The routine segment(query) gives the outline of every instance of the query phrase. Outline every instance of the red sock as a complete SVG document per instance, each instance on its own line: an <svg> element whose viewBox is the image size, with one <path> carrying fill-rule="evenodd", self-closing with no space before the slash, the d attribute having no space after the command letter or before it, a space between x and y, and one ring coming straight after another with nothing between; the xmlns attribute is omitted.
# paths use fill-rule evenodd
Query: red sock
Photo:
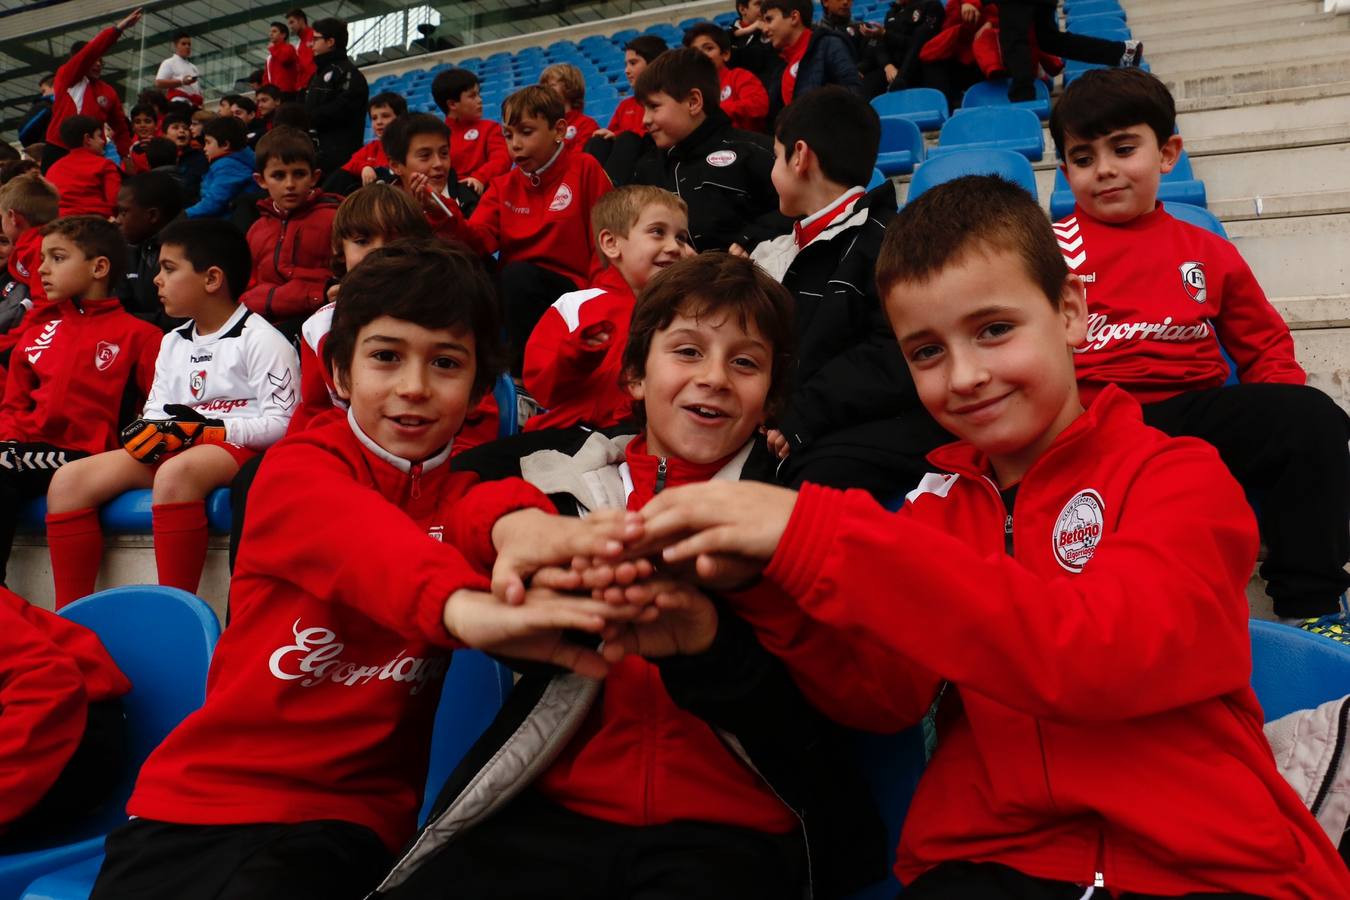
<svg viewBox="0 0 1350 900"><path fill-rule="evenodd" d="M55 607L59 609L72 602L93 593L103 553L103 536L97 510L93 507L61 513L48 514L46 518L47 536L52 565L55 590Z"/></svg>
<svg viewBox="0 0 1350 900"><path fill-rule="evenodd" d="M152 505L152 512L155 555L160 584L178 588L195 594L198 588L206 555L208 535L204 501L194 501Z"/></svg>

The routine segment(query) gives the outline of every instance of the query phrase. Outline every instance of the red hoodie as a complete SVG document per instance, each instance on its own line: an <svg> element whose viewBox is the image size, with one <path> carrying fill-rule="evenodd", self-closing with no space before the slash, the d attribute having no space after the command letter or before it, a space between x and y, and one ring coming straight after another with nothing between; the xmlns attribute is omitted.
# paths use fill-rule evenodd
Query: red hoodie
<svg viewBox="0 0 1350 900"><path fill-rule="evenodd" d="M1220 345L1235 359L1241 382L1305 384L1306 374L1296 360L1290 329L1270 303L1236 248L1223 238L1174 218L1162 206L1121 226L1099 222L1081 210L1054 225L1060 249L1071 272L1085 278L1089 314L1087 340L1074 352L1078 378L1086 402L1108 384L1118 384L1143 403L1157 402L1183 392L1222 386L1230 373Z"/></svg>
<svg viewBox="0 0 1350 900"><path fill-rule="evenodd" d="M8 331L0 335L0 383L0 396L3 396L3 386L11 353L29 327L50 320L54 305L47 298L40 280L37 276L42 238L39 227L30 227L22 232L14 244L6 264L10 278L26 287L29 299L33 305L20 321Z"/></svg>
<svg viewBox="0 0 1350 900"><path fill-rule="evenodd" d="M132 687L91 630L38 607L0 586L0 830L34 807L58 778L83 738L89 704L124 696Z"/></svg>
<svg viewBox="0 0 1350 900"><path fill-rule="evenodd" d="M527 341L524 354L523 381L530 394L547 411L526 421L526 430L565 427L581 423L602 429L630 417L632 398L620 383L622 354L636 297L618 269L611 265L599 272L592 288L563 295L544 313ZM582 338L588 330L604 323L612 333L606 343L592 347Z"/></svg>
<svg viewBox="0 0 1350 900"><path fill-rule="evenodd" d="M567 125L564 137L567 144L580 150L599 127L598 123L592 118L580 110L568 109L564 117Z"/></svg>
<svg viewBox="0 0 1350 900"><path fill-rule="evenodd" d="M116 298L80 301L64 300L50 305L49 317L28 327L13 350L3 400L0 404L0 439L47 443L92 454L120 448L118 416L130 391L135 409L141 409L153 381L154 368L163 334L158 328L127 313Z"/></svg>
<svg viewBox="0 0 1350 900"><path fill-rule="evenodd" d="M578 813L611 822L639 826L685 821L711 822L773 833L784 833L800 826L796 815L779 800L761 778L726 746L708 723L677 706L665 690L657 665L638 657L627 657L606 676L601 694L574 738L535 784L542 794ZM629 443L625 456L632 487L628 500L629 510L640 510L657 492L658 466L665 464L665 486L707 481L727 465L727 458L704 466L648 454L644 435Z"/></svg>
<svg viewBox="0 0 1350 900"><path fill-rule="evenodd" d="M517 168L492 180L469 221L458 218L450 224L450 231L485 256L500 252L500 263L531 262L565 276L579 286L589 281L596 254L590 227L590 212L595 202L613 186L595 157L580 151L573 152L563 146L553 162L531 177Z"/></svg>
<svg viewBox="0 0 1350 900"><path fill-rule="evenodd" d="M249 286L240 299L250 310L264 316L270 322L308 315L325 303L325 285L331 276L332 246L332 223L342 198L317 191L290 212L280 212L271 199L260 200L257 205L261 216L249 229L247 237L253 260L253 271Z"/></svg>
<svg viewBox="0 0 1350 900"><path fill-rule="evenodd" d="M630 132L636 134L640 137L646 134L644 122L645 110L633 96L623 98L615 109L606 128L616 136L625 132Z"/></svg>
<svg viewBox="0 0 1350 900"><path fill-rule="evenodd" d="M313 28L308 26L297 33L298 44L296 48L297 64L297 90L308 86L309 82L317 70L314 60L313 44L315 33Z"/></svg>
<svg viewBox="0 0 1350 900"><path fill-rule="evenodd" d="M83 147L70 149L67 154L52 165L46 177L58 190L60 197L59 209L61 216L88 214L108 218L115 214L117 195L121 185L121 172L110 160Z"/></svg>
<svg viewBox="0 0 1350 900"><path fill-rule="evenodd" d="M126 157L133 139L130 125L117 92L112 86L100 79L86 79L90 69L117 41L122 33L114 26L102 31L58 69L54 77L54 94L52 112L46 135L46 143L65 148L59 134L61 122L76 114L89 116L112 127L114 145L121 156ZM78 107L71 90L78 92L81 82L86 82Z"/></svg>
<svg viewBox="0 0 1350 900"><path fill-rule="evenodd" d="M769 98L762 82L748 69L724 67L718 72L721 88L720 107L731 119L734 128L762 133L769 107Z"/></svg>
<svg viewBox="0 0 1350 900"><path fill-rule="evenodd" d="M249 513L231 586L232 620L213 654L204 706L185 720L147 759L127 809L131 814L174 823L206 825L341 820L372 828L393 851L412 834L423 788L432 724L451 650L458 646L441 624L445 600L459 588L485 589L495 554L489 532L498 518L516 509L553 509L544 496L517 478L476 486L474 475L449 471L446 451L418 465L393 457L359 431L350 419L331 415L323 423L270 449L249 498Z"/></svg>
<svg viewBox="0 0 1350 900"><path fill-rule="evenodd" d="M447 116L446 123L451 131L451 163L456 175L460 179L472 177L486 185L494 178L511 170L512 164L500 124L484 118L468 124Z"/></svg>
<svg viewBox="0 0 1350 900"><path fill-rule="evenodd" d="M297 52L286 40L269 44L267 60L265 64L263 83L276 86L283 94L293 94L303 86L299 81L299 72L300 64Z"/></svg>
<svg viewBox="0 0 1350 900"><path fill-rule="evenodd" d="M928 475L898 514L887 513L866 493L804 485L760 589L730 598L821 709L831 710L832 695L855 705L871 697L881 723L908 707L893 725L919 722L947 683L938 714L939 744L907 813L895 872L907 883L936 864L959 860L1000 863L1036 877L1149 894L1236 892L1274 898L1350 897L1350 876L1325 835L1275 767L1252 688L1246 588L1258 546L1255 519L1240 489L1210 446L1190 438L1171 438L1143 425L1137 402L1109 386L1024 474L1010 513L983 454L964 442L938 449L930 460L953 475ZM843 675L809 653L812 630L832 631L854 642L861 663Z"/></svg>
<svg viewBox="0 0 1350 900"><path fill-rule="evenodd" d="M368 166L372 168L389 168L390 164L381 140L377 138L356 151L348 161L340 168L349 173L359 177L363 168Z"/></svg>

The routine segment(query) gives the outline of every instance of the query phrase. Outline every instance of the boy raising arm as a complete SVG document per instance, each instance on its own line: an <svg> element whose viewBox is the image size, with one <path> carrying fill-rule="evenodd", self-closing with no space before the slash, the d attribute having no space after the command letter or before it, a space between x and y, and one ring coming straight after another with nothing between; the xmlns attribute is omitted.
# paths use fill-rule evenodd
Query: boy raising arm
<svg viewBox="0 0 1350 900"><path fill-rule="evenodd" d="M931 461L950 474L925 478L899 514L887 514L865 495L806 485L799 494L760 485L699 485L667 491L643 508L649 545L684 537L662 551L666 564L694 560L702 578L736 583L762 572L764 583L729 600L763 635L787 619L885 644L896 654L890 691L911 698L913 722L921 718L946 681L962 702L943 701L943 735L909 811L896 866L909 898L972 896L1021 898L1093 888L1141 895L1315 897L1345 895L1350 879L1330 843L1274 766L1251 687L1245 585L1258 542L1246 501L1211 449L1197 440L1169 438L1143 425L1137 402L1108 386L1085 412L1078 398L1072 352L1087 331L1082 282L1068 273L1039 207L1024 192L996 178L975 175L943 185L905 207L892 224L878 264L879 291L925 407L961 441L935 451ZM829 684L811 657L765 640L799 677ZM838 694L864 689L835 679Z"/></svg>

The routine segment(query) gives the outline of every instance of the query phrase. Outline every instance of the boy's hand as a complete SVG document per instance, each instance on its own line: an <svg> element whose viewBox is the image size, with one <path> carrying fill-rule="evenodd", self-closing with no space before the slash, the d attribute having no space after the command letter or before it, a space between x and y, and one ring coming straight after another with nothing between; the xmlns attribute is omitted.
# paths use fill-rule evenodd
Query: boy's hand
<svg viewBox="0 0 1350 900"><path fill-rule="evenodd" d="M116 27L119 32L124 32L133 27L140 21L143 15L143 10L138 8L134 10L117 23Z"/></svg>
<svg viewBox="0 0 1350 900"><path fill-rule="evenodd" d="M973 4L967 3L962 3L960 10L961 19L966 23L973 23L977 21L980 15L980 11Z"/></svg>
<svg viewBox="0 0 1350 900"><path fill-rule="evenodd" d="M447 206L438 200L432 187L428 176L423 173L413 173L408 180L408 189L423 208L426 211L442 217L447 216L449 212Z"/></svg>
<svg viewBox="0 0 1350 900"><path fill-rule="evenodd" d="M370 166L364 166L361 170L360 176L363 187L374 183L377 179L378 175L374 168Z"/></svg>
<svg viewBox="0 0 1350 900"><path fill-rule="evenodd" d="M786 488L750 482L706 482L667 489L647 503L642 511L643 525L640 540L627 542L629 555L649 555L660 548L662 562L669 565L693 561L699 583L723 589L737 588L760 573L775 552L795 505L796 493Z"/></svg>
<svg viewBox="0 0 1350 900"><path fill-rule="evenodd" d="M622 623L636 618L643 612L635 607L618 607L588 598L572 597L536 589L530 591L518 605L503 604L490 594L467 590L458 590L447 599L443 612L443 624L450 635L468 646L490 653L562 666L587 677L602 678L609 671L606 662L598 652L567 641L562 633L568 629L599 634L610 623Z"/></svg>
<svg viewBox="0 0 1350 900"><path fill-rule="evenodd" d="M477 195L482 195L485 189L484 183L478 179L471 177L460 179L460 183L469 186Z"/></svg>
<svg viewBox="0 0 1350 900"><path fill-rule="evenodd" d="M782 432L776 429L769 429L766 433L766 442L768 447L778 459L783 459L789 455L790 449L790 445L787 439Z"/></svg>
<svg viewBox="0 0 1350 900"><path fill-rule="evenodd" d="M611 139L615 136L613 132L605 128L598 128L592 133L592 137L607 139Z"/></svg>
<svg viewBox="0 0 1350 900"><path fill-rule="evenodd" d="M713 643L718 628L718 614L711 600L699 590L683 582L665 580L645 583L644 587L651 595L651 603L660 614L652 621L639 620L623 624L612 624L605 628L602 655L611 664L617 663L626 655L637 655L649 658L657 658L675 655L693 655L706 652Z"/></svg>
<svg viewBox="0 0 1350 900"><path fill-rule="evenodd" d="M510 604L522 602L526 594L525 581L544 567L565 565L577 557L594 557L617 560L623 551L624 541L633 540L641 533L639 516L622 510L600 510L580 519L550 515L535 508L511 513L498 519L492 530L492 539L498 553L492 576L492 594ZM564 590L573 589L578 585L554 582L554 586Z"/></svg>
<svg viewBox="0 0 1350 900"><path fill-rule="evenodd" d="M588 347L597 348L608 344L614 332L614 327L611 322L605 321L594 324L583 329L580 336L583 344Z"/></svg>
<svg viewBox="0 0 1350 900"><path fill-rule="evenodd" d="M733 243L728 248L728 253L735 257L748 258L750 254L738 243Z"/></svg>

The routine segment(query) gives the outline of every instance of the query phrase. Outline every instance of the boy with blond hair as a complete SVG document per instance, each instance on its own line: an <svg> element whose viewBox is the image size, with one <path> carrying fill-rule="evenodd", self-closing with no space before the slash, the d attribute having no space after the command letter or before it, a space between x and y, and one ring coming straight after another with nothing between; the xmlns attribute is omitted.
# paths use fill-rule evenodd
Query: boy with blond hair
<svg viewBox="0 0 1350 900"><path fill-rule="evenodd" d="M591 227L602 267L590 288L561 295L541 318L525 346L523 385L546 412L527 421L526 430L563 427L581 423L603 428L629 417L631 400L621 383L621 359L636 296L657 273L693 252L688 233L686 204L676 196L653 186L633 185L616 189L599 198L591 213Z"/></svg>
<svg viewBox="0 0 1350 900"><path fill-rule="evenodd" d="M585 80L579 68L569 63L558 63L547 66L541 73L538 83L553 92L564 104L566 126L562 135L569 147L582 148L599 127L598 123L584 112L586 92Z"/></svg>

